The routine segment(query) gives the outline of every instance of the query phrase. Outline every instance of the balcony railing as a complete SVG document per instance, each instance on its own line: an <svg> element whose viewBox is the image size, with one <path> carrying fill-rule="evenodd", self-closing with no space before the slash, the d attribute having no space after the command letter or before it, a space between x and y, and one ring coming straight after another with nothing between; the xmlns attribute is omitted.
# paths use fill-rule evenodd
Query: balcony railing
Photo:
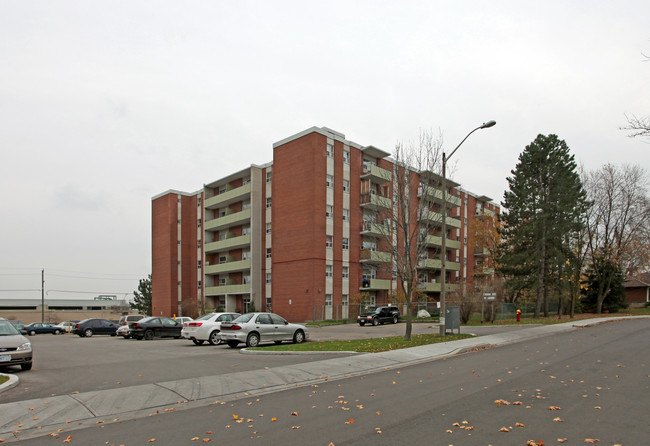
<svg viewBox="0 0 650 446"><path fill-rule="evenodd" d="M250 270L251 266L251 259L246 259L244 260L228 261L223 263L212 265L206 265L205 270L205 274L208 275L222 274L234 272L239 272L243 271Z"/></svg>
<svg viewBox="0 0 650 446"><path fill-rule="evenodd" d="M362 279L362 286L358 289L362 290L391 290L391 279L379 279L371 278L369 279Z"/></svg>
<svg viewBox="0 0 650 446"><path fill-rule="evenodd" d="M205 287L205 291L207 296L221 295L226 294L251 294L251 283L247 284L230 284L218 286Z"/></svg>
<svg viewBox="0 0 650 446"><path fill-rule="evenodd" d="M391 207L391 201L389 198L373 193L362 193L360 199L360 203L362 207L378 211L392 208Z"/></svg>
<svg viewBox="0 0 650 446"><path fill-rule="evenodd" d="M236 249L242 248L250 245L251 241L251 237L249 233L248 235L239 236L228 238L218 241L207 243L205 245L205 253L217 252Z"/></svg>
<svg viewBox="0 0 650 446"><path fill-rule="evenodd" d="M251 191L251 183L238 187L237 187L220 194L205 199L205 209L213 209L225 207L236 202L241 201L250 195Z"/></svg>
<svg viewBox="0 0 650 446"><path fill-rule="evenodd" d="M418 284L417 288L423 291L428 292L441 292L441 283L433 282L426 282ZM457 291L460 289L459 284L453 284L447 283L445 287L446 291L449 292Z"/></svg>
<svg viewBox="0 0 650 446"><path fill-rule="evenodd" d="M441 202L443 194L441 190L436 188L432 186L420 186L418 189L418 198L429 200L437 202ZM457 196L448 193L446 197L448 203L453 206L457 207L461 205L461 199Z"/></svg>
<svg viewBox="0 0 650 446"><path fill-rule="evenodd" d="M442 238L439 236L427 235L425 242L426 245L429 246L442 247ZM446 239L446 249L451 250L455 250L460 249L460 241L450 239Z"/></svg>
<svg viewBox="0 0 650 446"><path fill-rule="evenodd" d="M204 226L206 231L216 231L221 230L227 228L231 226L235 226L240 225L249 221L251 217L251 211L252 210L248 209L243 211L230 214L225 216L206 221Z"/></svg>
<svg viewBox="0 0 650 446"><path fill-rule="evenodd" d="M360 262L377 263L391 263L391 254L388 252L375 251L370 249L362 248L360 252Z"/></svg>
<svg viewBox="0 0 650 446"><path fill-rule="evenodd" d="M385 169L379 167L375 165L364 164L363 168L363 172L361 176L362 179L370 179L370 181L376 183L381 184L392 181L392 173Z"/></svg>
<svg viewBox="0 0 650 446"><path fill-rule="evenodd" d="M383 224L366 221L363 221L361 233L363 235L367 235L375 237L382 237L390 235L390 227Z"/></svg>

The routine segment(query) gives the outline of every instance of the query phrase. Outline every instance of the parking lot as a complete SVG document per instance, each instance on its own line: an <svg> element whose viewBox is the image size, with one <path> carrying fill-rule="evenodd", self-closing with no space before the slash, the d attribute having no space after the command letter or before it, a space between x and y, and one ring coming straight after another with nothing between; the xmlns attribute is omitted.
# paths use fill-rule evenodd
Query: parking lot
<svg viewBox="0 0 650 446"><path fill-rule="evenodd" d="M55 336L46 334L29 337L34 347L34 368L30 371L24 372L17 368L0 368L0 372L16 374L20 379L20 385L0 394L0 403L96 390L100 390L188 378L214 375L321 360L323 356L319 354L281 355L250 355L240 354L241 347L233 349L225 345L212 346L208 344L197 346L185 339L157 339L150 341L127 340L120 337L98 336L83 338L69 334ZM322 327L309 327L312 341L367 338L404 335L405 323L395 325L389 324L376 327L352 324ZM413 324L413 333L438 333L437 325L425 324ZM496 331L497 327L473 327L467 331Z"/></svg>

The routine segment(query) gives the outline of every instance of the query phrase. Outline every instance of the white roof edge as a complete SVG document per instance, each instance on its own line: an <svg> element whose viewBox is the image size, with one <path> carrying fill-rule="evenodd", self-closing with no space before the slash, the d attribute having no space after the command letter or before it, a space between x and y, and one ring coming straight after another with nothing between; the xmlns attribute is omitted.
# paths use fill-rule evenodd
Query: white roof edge
<svg viewBox="0 0 650 446"><path fill-rule="evenodd" d="M152 201L154 200L170 194L173 194L187 196L195 196L200 194L204 191L202 189L194 192L186 192L173 189L170 189L166 191L158 194L152 197Z"/></svg>

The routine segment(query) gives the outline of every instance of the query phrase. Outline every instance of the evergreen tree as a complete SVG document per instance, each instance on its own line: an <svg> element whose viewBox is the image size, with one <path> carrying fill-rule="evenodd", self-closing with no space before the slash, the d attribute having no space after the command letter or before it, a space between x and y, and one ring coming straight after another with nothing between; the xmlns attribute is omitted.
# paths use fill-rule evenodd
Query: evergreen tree
<svg viewBox="0 0 650 446"><path fill-rule="evenodd" d="M535 317L539 316L544 303L544 314L548 317L548 294L557 288L551 284L559 279L559 275L571 252L571 242L583 226L582 217L587 205L577 166L567 144L555 135L540 135L520 154L518 164L508 179L509 189L504 195L504 211L500 216L503 223L502 242L498 251L498 262L500 271L506 278L506 286L517 293L523 290L535 291L537 295Z"/></svg>
<svg viewBox="0 0 650 446"><path fill-rule="evenodd" d="M625 299L624 276L618 263L604 256L598 256L594 261L588 270L581 291L582 295L581 302L584 310L590 312L599 312L598 303L603 288L609 288L609 291L603 301L601 310L607 312L618 312L619 309L628 308Z"/></svg>
<svg viewBox="0 0 650 446"><path fill-rule="evenodd" d="M138 287L138 291L133 292L134 296L133 300L130 304L131 309L137 310L142 314L151 315L152 307L152 288L151 275L150 273L146 279L140 279Z"/></svg>

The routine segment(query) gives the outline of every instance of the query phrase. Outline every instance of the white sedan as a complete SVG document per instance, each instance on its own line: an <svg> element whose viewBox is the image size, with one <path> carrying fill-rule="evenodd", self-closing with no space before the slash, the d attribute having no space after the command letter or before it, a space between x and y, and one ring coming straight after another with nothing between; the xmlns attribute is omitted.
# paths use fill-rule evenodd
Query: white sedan
<svg viewBox="0 0 650 446"><path fill-rule="evenodd" d="M291 323L283 318L273 313L247 313L229 323L224 322L221 326L221 331L219 334L219 339L234 348L240 343L245 343L247 347L256 347L259 343L272 341L278 344L284 341L296 343L302 343L309 338L309 330L303 325Z"/></svg>
<svg viewBox="0 0 650 446"><path fill-rule="evenodd" d="M218 336L222 322L230 322L241 315L238 313L209 313L194 320L183 324L183 328L181 332L183 338L191 340L197 345L202 345L206 340L212 345L216 345L220 343Z"/></svg>

